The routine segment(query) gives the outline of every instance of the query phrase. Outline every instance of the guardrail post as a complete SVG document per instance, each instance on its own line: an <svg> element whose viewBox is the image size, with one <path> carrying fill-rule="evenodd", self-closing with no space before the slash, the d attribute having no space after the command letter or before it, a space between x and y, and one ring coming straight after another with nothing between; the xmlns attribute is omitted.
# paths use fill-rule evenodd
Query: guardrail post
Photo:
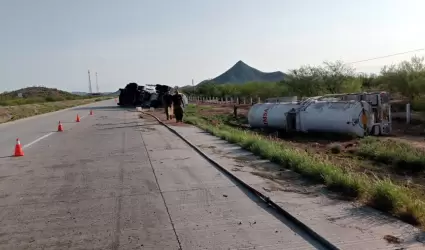
<svg viewBox="0 0 425 250"><path fill-rule="evenodd" d="M409 102L407 105L406 103L406 124L410 124L411 120L411 106Z"/></svg>

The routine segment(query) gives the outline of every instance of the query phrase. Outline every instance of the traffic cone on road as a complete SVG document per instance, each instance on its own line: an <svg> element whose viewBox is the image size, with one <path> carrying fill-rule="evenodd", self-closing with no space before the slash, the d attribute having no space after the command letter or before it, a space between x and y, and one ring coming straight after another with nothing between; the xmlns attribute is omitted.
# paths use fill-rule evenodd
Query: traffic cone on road
<svg viewBox="0 0 425 250"><path fill-rule="evenodd" d="M60 121L59 120L58 128L59 129L56 131L61 132L63 131L63 127Z"/></svg>
<svg viewBox="0 0 425 250"><path fill-rule="evenodd" d="M91 109L90 111L90 115L93 115L93 111Z"/></svg>
<svg viewBox="0 0 425 250"><path fill-rule="evenodd" d="M16 140L15 150L14 155L15 157L24 156L24 153L20 143L20 141L18 137Z"/></svg>
<svg viewBox="0 0 425 250"><path fill-rule="evenodd" d="M78 114L77 113L76 122L80 122L80 118Z"/></svg>

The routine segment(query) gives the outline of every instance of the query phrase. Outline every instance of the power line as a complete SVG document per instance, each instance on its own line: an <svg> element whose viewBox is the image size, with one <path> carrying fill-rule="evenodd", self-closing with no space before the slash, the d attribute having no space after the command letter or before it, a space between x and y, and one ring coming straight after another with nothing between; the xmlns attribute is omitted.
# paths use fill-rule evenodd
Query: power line
<svg viewBox="0 0 425 250"><path fill-rule="evenodd" d="M394 56L406 54L414 52L421 51L425 50L425 48L421 48L421 49L412 50L404 52L392 54L378 57L368 59L346 63L344 64L353 64L363 62L374 60L385 58L386 58Z"/></svg>

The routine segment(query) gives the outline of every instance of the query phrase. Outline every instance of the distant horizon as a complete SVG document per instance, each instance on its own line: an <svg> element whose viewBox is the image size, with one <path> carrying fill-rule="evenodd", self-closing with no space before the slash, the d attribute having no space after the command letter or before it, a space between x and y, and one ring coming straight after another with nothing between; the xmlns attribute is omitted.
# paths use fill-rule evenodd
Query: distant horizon
<svg viewBox="0 0 425 250"><path fill-rule="evenodd" d="M237 62L226 68L223 72L218 75L214 77L206 78L204 80L198 81L194 80L194 84L195 86L204 81L211 80L219 76L224 73L235 65L240 61L247 65L264 73L268 73L281 72L285 74L290 70L282 71L283 70L270 71L264 71L253 66L249 64L242 60L238 60ZM0 94L6 92L10 92L18 90L23 88L36 87L45 87L65 91L71 93L84 93L88 94L90 93L87 89L86 91L82 90L67 90L52 86L38 85L27 85L29 86L20 87L16 89L6 90L0 90ZM112 93L117 92L120 88L124 88L127 84L131 82L135 82L141 86L145 85L150 83L140 83L136 81L130 81L125 83L124 83L115 90L105 91L99 91L99 93L108 93ZM356 70L357 73L378 74L380 73L380 71L376 72L363 72ZM419 56L416 54L412 54L408 59L404 59L399 61L400 62L407 60L415 56ZM189 84L181 85L176 85L180 87L192 86L191 81ZM93 91L94 85L92 80L92 93L98 93L98 92ZM324 63L316 65L310 65L313 66L320 66ZM88 89L88 74L87 77L87 82L86 84ZM383 65L380 69L385 66L390 66L388 65ZM393 64L397 64L399 62L393 62ZM425 57L423 54L419 57ZM168 86L177 86L172 84ZM309 65L307 64L301 65L302 66ZM99 83L99 90L101 85ZM363 60L368 60L367 58ZM352 68L356 69L355 67Z"/></svg>
<svg viewBox="0 0 425 250"><path fill-rule="evenodd" d="M87 91L72 91L65 90L58 88L54 87L42 86L27 86L25 87L21 87L17 89L2 91L1 90L0 94L12 92L19 91L17 90L23 89L35 87L42 87L52 89L56 89L58 90L67 92L73 94L82 93L87 94L91 94ZM118 91L119 89L115 90L117 91L109 91L101 92L103 91L97 92L92 92L92 94L94 94L98 93L103 94L114 93Z"/></svg>

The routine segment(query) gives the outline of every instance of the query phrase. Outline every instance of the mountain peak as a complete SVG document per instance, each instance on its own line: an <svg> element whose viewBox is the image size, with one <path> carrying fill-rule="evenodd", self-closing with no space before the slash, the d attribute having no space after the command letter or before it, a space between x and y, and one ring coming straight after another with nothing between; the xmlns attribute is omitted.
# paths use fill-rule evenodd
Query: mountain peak
<svg viewBox="0 0 425 250"><path fill-rule="evenodd" d="M249 66L241 60L240 60L232 67L251 67Z"/></svg>
<svg viewBox="0 0 425 250"><path fill-rule="evenodd" d="M227 71L229 72L238 72L243 74L247 73L250 74L264 73L250 66L241 60L239 60L234 66ZM243 73L244 71L245 73ZM239 73L235 73L237 74ZM252 73L249 73L250 72ZM254 72L256 73L253 73Z"/></svg>
<svg viewBox="0 0 425 250"><path fill-rule="evenodd" d="M248 65L241 60L239 60L235 65L225 72L211 81L219 84L231 83L236 84L241 84L249 82L277 82L283 80L285 74L279 71L268 73L262 72Z"/></svg>

